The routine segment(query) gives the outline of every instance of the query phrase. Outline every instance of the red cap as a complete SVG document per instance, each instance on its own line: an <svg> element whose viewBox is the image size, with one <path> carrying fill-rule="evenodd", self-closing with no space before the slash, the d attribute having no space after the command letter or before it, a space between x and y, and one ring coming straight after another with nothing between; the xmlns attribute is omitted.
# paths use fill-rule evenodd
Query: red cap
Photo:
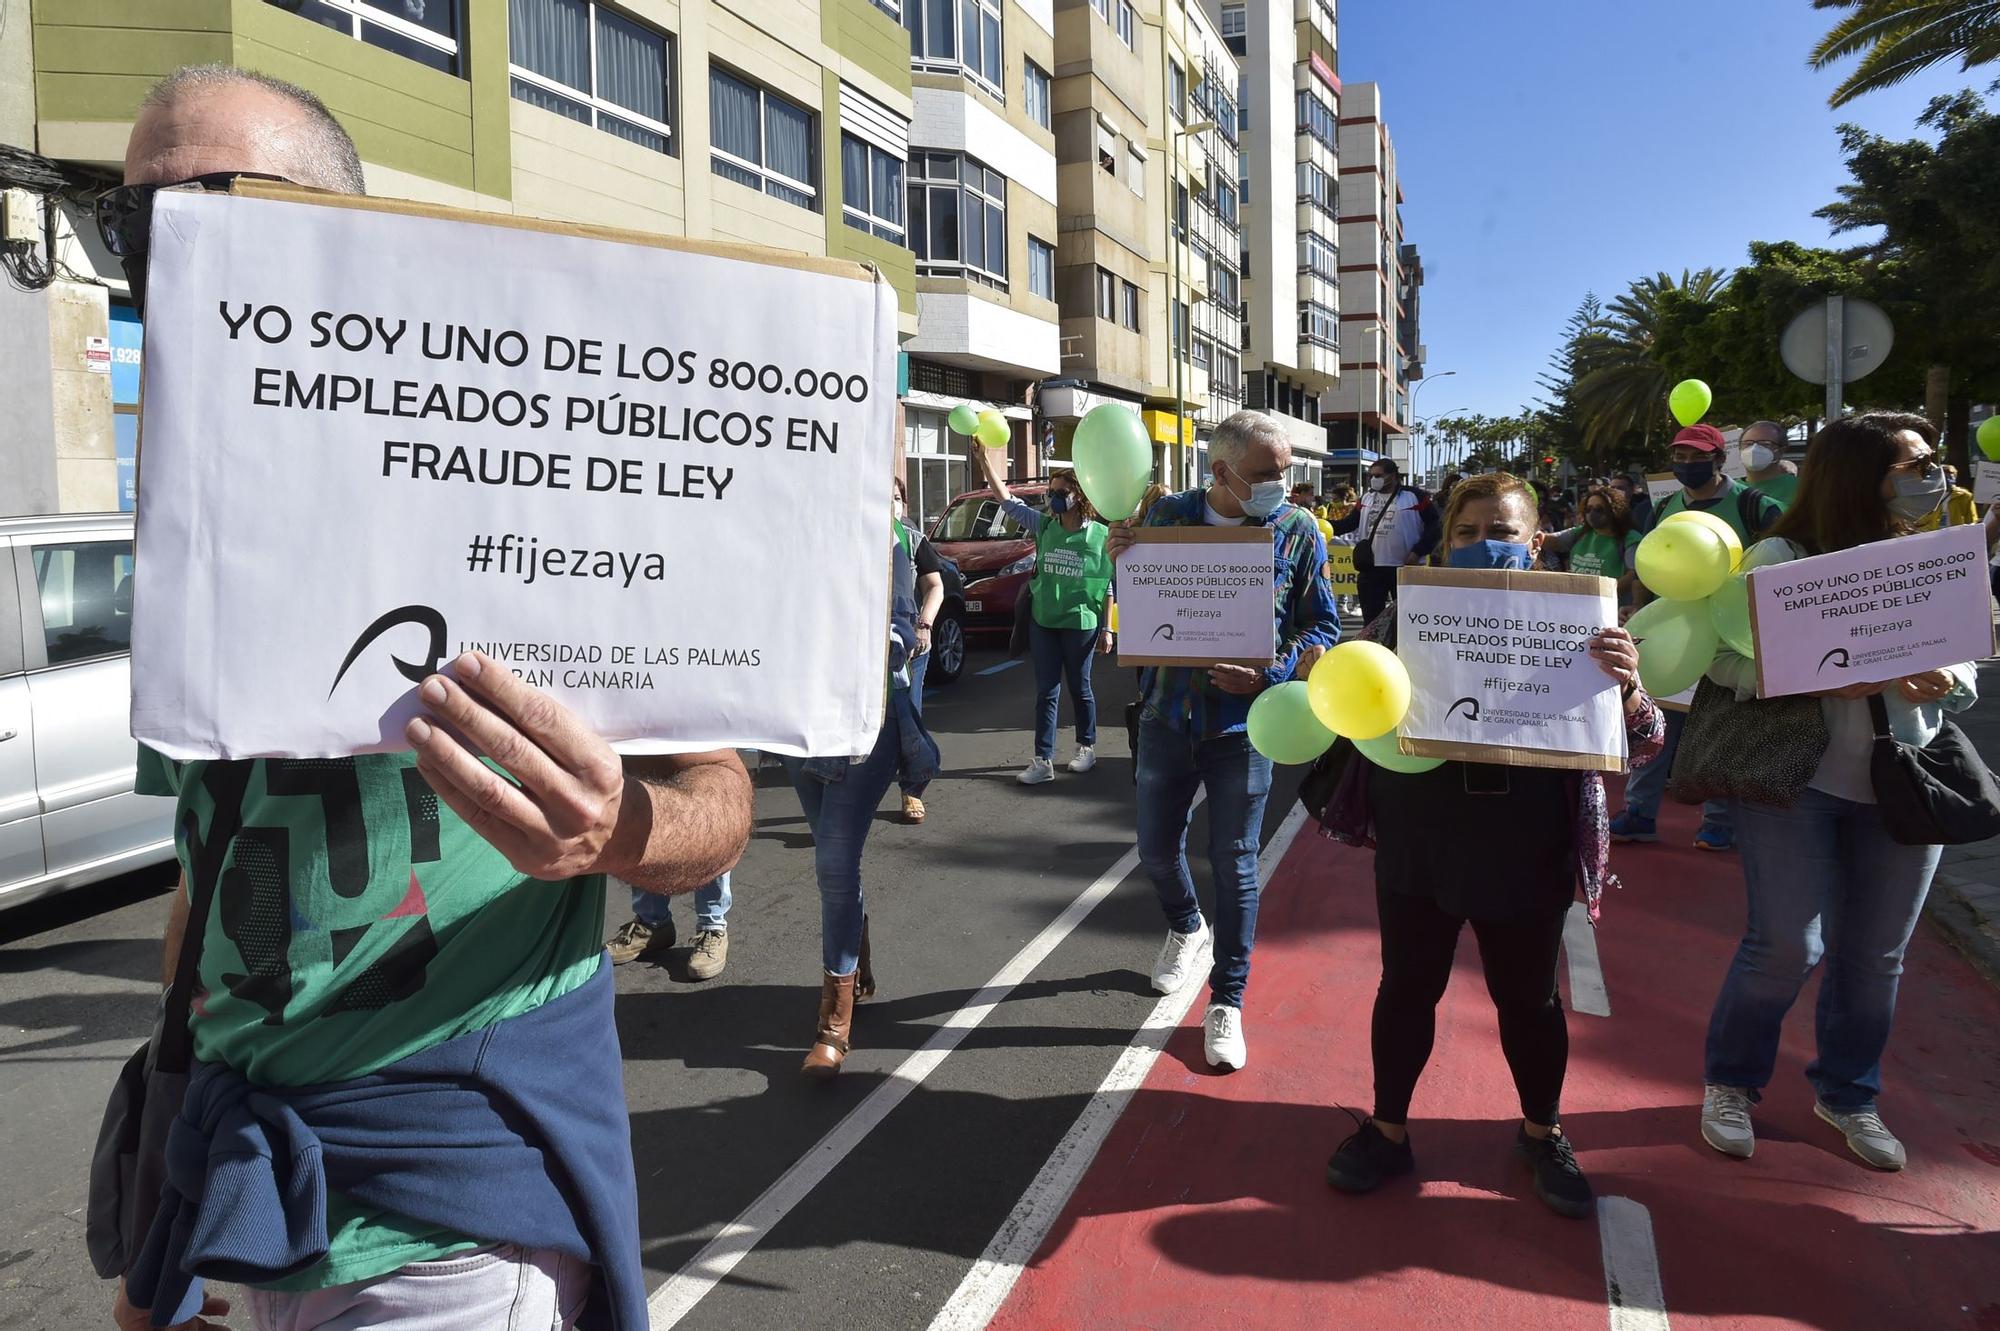
<svg viewBox="0 0 2000 1331"><path fill-rule="evenodd" d="M1726 447L1726 441L1720 430L1709 424L1696 424L1683 429L1672 439L1672 447L1688 447L1707 452L1723 452Z"/></svg>

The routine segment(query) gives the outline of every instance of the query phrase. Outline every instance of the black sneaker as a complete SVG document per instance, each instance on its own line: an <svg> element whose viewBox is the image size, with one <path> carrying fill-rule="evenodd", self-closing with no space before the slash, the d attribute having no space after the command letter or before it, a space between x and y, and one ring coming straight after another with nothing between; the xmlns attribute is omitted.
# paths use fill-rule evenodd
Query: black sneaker
<svg viewBox="0 0 2000 1331"><path fill-rule="evenodd" d="M1516 1151L1532 1170L1535 1194L1551 1209L1562 1216L1578 1219L1589 1218L1594 1212L1594 1193L1578 1166L1570 1143L1559 1127L1544 1138L1531 1137L1523 1127L1517 1130Z"/></svg>
<svg viewBox="0 0 2000 1331"><path fill-rule="evenodd" d="M1349 1193L1359 1194L1373 1191L1389 1178L1411 1172L1414 1167L1413 1151L1407 1139L1401 1143L1392 1142L1379 1131L1371 1119L1342 1143L1327 1164L1326 1179L1331 1187Z"/></svg>

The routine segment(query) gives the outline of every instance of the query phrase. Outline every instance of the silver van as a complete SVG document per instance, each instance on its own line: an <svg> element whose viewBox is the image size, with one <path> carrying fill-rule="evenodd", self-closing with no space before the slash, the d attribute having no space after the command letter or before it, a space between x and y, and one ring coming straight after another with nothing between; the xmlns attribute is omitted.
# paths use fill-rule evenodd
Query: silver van
<svg viewBox="0 0 2000 1331"><path fill-rule="evenodd" d="M136 746L130 735L130 645L134 527L130 514L0 517L0 908L172 858L173 800L134 794Z"/></svg>

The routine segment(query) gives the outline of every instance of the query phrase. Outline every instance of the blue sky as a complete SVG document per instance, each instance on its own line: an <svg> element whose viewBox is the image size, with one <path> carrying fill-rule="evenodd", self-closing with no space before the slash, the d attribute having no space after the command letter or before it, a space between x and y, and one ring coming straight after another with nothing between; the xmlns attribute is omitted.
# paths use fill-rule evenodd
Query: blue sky
<svg viewBox="0 0 2000 1331"><path fill-rule="evenodd" d="M1841 76L1809 70L1805 56L1835 16L1801 0L1345 0L1339 8L1342 80L1379 82L1403 183L1406 239L1418 245L1427 269L1421 316L1430 372L1457 371L1420 390L1418 414L1511 413L1532 397L1565 321L1587 290L1606 298L1647 273L1743 263L1751 239L1828 243L1826 225L1811 215L1846 177L1834 127L1847 120L1892 137L1915 137L1915 118L1932 95L1966 86L1984 89L2000 72L1994 66L1960 73L1956 60L1834 112L1825 102Z"/></svg>

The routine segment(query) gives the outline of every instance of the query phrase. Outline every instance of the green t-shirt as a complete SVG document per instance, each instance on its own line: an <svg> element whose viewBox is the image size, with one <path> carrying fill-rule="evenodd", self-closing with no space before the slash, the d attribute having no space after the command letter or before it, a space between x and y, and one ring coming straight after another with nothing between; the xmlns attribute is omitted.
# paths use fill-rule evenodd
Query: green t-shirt
<svg viewBox="0 0 2000 1331"><path fill-rule="evenodd" d="M1656 530L1675 514L1691 509L1709 513L1725 522L1736 531L1743 545L1748 546L1761 537L1782 513L1782 507L1766 495L1761 502L1745 498L1746 486L1731 478L1716 496L1694 505L1689 504L1685 489L1677 491L1655 507L1651 529ZM1752 510L1746 516L1745 508Z"/></svg>
<svg viewBox="0 0 2000 1331"><path fill-rule="evenodd" d="M1626 553L1637 548L1641 538L1636 531L1628 532L1622 541L1613 533L1587 529L1576 540L1569 553L1569 572L1607 577L1616 580L1627 572Z"/></svg>
<svg viewBox="0 0 2000 1331"><path fill-rule="evenodd" d="M1048 629L1096 629L1110 586L1112 566L1105 547L1109 529L1102 522L1086 521L1073 533L1057 518L1044 516L1036 536L1036 570L1032 583L1032 603L1036 622Z"/></svg>
<svg viewBox="0 0 2000 1331"><path fill-rule="evenodd" d="M174 763L141 745L136 790L176 798L177 849L183 873L193 880L195 855L220 831L229 836L204 937L190 1025L197 1058L228 1064L256 1085L305 1086L363 1076L406 1056L534 1008L581 986L600 966L605 883L599 875L552 883L527 878L437 799L408 753L333 759ZM366 1210L329 1195L329 1254L320 1264L273 1287L305 1290L361 1280L477 1245L479 1238L435 1229L390 1213ZM216 792L227 793L241 781L240 816L217 825Z"/></svg>
<svg viewBox="0 0 2000 1331"><path fill-rule="evenodd" d="M1756 489L1778 504L1782 509L1788 509L1794 501L1798 490L1800 478L1797 473L1783 473L1768 480L1752 483Z"/></svg>

